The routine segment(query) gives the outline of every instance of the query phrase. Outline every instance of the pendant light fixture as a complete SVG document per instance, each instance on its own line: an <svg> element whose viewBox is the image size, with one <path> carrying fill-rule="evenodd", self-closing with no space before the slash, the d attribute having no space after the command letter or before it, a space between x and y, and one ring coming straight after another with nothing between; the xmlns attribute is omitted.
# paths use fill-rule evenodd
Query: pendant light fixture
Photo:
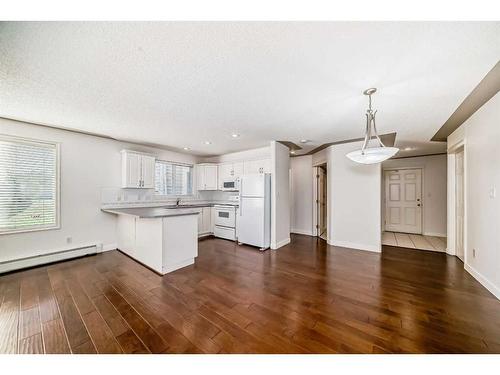
<svg viewBox="0 0 500 375"><path fill-rule="evenodd" d="M399 148L393 147L386 147L381 140L377 132L375 120L375 116L377 112L372 110L372 104L371 95L373 94L378 90L375 88L369 88L362 93L369 97L369 108L366 112L366 128L364 141L361 150L357 150L346 154L346 157L355 162L363 164L372 164L379 163L388 159L395 155L399 150ZM379 143L379 147L367 147L372 137L372 126L374 135Z"/></svg>

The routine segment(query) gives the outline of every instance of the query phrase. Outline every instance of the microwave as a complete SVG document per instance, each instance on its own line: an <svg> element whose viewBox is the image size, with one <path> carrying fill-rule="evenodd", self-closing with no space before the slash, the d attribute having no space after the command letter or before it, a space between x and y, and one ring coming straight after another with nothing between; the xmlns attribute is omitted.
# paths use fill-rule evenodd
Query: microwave
<svg viewBox="0 0 500 375"><path fill-rule="evenodd" d="M225 181L224 179L221 185L221 190L226 191L238 191L239 189L239 179L226 179Z"/></svg>

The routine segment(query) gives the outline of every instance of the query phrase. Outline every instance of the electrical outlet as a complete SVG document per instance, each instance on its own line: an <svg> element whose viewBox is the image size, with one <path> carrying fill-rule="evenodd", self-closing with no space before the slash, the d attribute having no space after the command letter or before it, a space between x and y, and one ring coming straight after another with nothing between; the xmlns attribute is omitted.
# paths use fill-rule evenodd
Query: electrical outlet
<svg viewBox="0 0 500 375"><path fill-rule="evenodd" d="M495 187L491 187L489 193L490 200L491 199L495 199L496 197L496 189Z"/></svg>
<svg viewBox="0 0 500 375"><path fill-rule="evenodd" d="M73 237L70 236L66 237L66 242L69 244L73 243L72 242L72 238Z"/></svg>
<svg viewBox="0 0 500 375"><path fill-rule="evenodd" d="M474 248L472 251L473 258L477 257L476 256L476 251Z"/></svg>

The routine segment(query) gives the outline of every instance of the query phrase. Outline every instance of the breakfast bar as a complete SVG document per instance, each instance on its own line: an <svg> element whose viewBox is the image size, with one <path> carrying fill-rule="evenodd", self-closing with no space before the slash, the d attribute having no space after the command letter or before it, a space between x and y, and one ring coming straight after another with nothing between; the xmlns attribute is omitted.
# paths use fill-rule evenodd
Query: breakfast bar
<svg viewBox="0 0 500 375"><path fill-rule="evenodd" d="M143 208L101 209L105 212L117 215L117 246L119 250L158 273L163 275L189 265L193 264L198 254L198 216L200 212L200 208L176 208L146 207Z"/></svg>

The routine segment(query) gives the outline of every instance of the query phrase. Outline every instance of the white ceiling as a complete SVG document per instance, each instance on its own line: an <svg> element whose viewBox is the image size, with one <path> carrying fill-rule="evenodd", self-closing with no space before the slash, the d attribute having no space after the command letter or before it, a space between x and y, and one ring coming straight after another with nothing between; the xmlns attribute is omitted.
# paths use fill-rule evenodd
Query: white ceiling
<svg viewBox="0 0 500 375"><path fill-rule="evenodd" d="M377 122L380 133L397 132L396 145L415 148L400 154L442 153L446 146L428 141L463 100L500 58L500 23L446 22L439 23L417 22L376 23L358 22L166 22L154 23L30 22L20 23L2 22L0 26L0 116L101 134L124 140L158 144L175 149L189 147L192 154L212 155L264 146L271 140L288 140L298 144L301 139L310 140L303 152L325 143L361 137L364 130L364 113L368 102L361 92L368 87L377 87L378 91L374 98L374 108L378 109ZM230 137L233 132L242 135L236 139Z"/></svg>

